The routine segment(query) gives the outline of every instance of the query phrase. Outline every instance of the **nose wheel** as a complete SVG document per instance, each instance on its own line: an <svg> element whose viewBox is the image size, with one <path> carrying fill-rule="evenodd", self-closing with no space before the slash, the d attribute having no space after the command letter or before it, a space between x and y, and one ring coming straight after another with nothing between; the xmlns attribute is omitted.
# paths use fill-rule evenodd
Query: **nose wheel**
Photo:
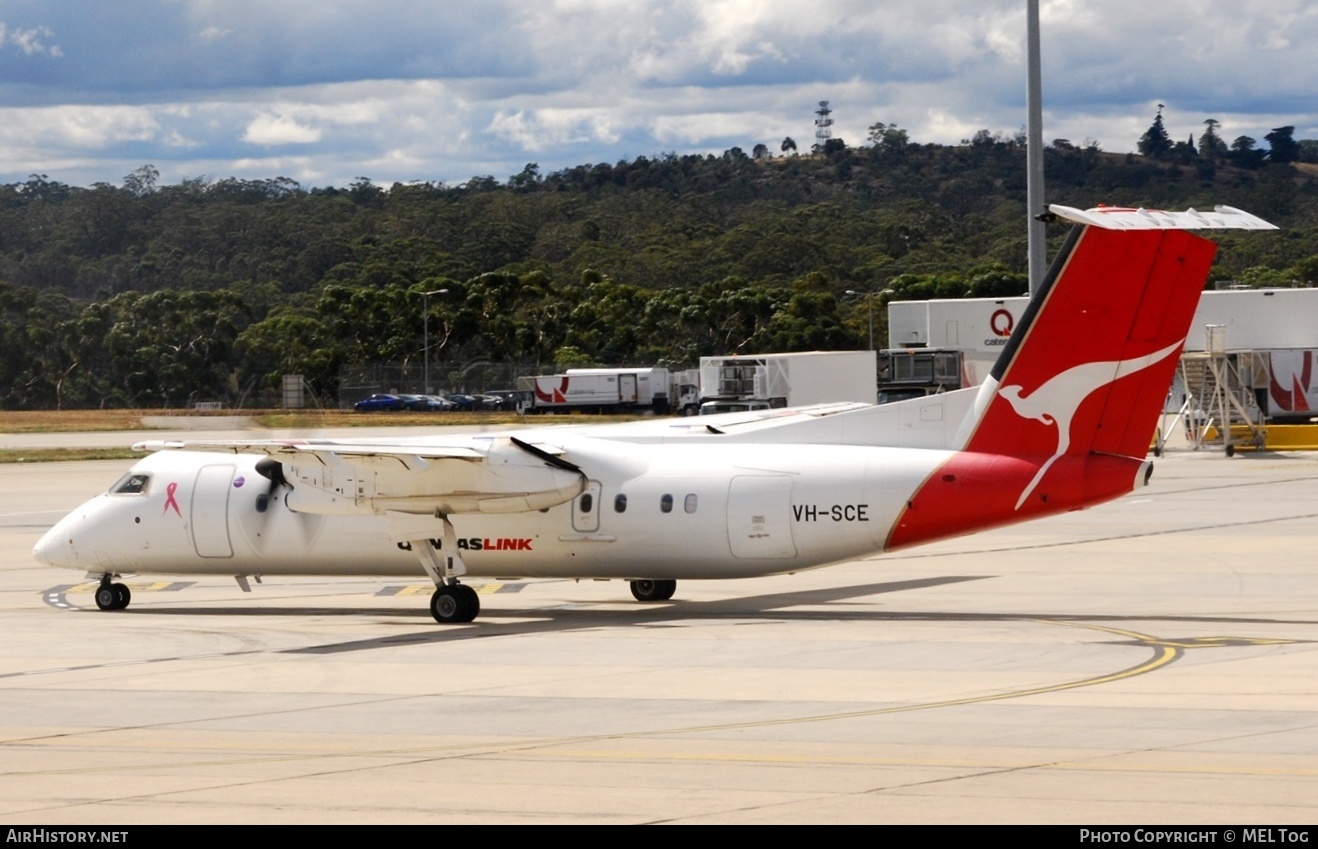
<svg viewBox="0 0 1318 849"><path fill-rule="evenodd" d="M676 589L676 580L656 580L645 579L630 581L630 589L635 599L644 602L653 602L666 601L672 598Z"/></svg>
<svg viewBox="0 0 1318 849"><path fill-rule="evenodd" d="M95 601L99 609L104 611L121 610L126 608L131 600L131 593L128 587L122 583L110 582L107 576L98 587L95 593Z"/></svg>
<svg viewBox="0 0 1318 849"><path fill-rule="evenodd" d="M480 603L478 595L471 587L455 583L438 587L430 600L430 609L433 617L439 624L459 624L474 621L480 610Z"/></svg>

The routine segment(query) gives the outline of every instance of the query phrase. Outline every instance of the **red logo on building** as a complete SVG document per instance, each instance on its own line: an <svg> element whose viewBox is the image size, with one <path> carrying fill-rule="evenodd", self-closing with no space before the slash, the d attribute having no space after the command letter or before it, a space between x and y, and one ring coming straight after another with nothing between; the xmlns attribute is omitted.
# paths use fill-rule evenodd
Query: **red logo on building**
<svg viewBox="0 0 1318 849"><path fill-rule="evenodd" d="M1014 319L1010 312L1005 309L999 309L992 313L990 320L990 326L993 334L999 337L1005 337L1010 336L1014 326Z"/></svg>

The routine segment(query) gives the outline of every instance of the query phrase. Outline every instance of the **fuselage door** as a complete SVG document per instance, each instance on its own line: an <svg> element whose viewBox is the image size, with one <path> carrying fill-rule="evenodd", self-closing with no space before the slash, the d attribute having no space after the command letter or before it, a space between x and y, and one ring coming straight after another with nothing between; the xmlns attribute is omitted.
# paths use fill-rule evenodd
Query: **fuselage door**
<svg viewBox="0 0 1318 849"><path fill-rule="evenodd" d="M573 500L572 515L573 529L579 532L594 532L599 530L600 522L599 518L600 508L599 502L601 489L600 482L592 480L588 482L586 489Z"/></svg>
<svg viewBox="0 0 1318 849"><path fill-rule="evenodd" d="M210 558L227 558L233 555L229 534L228 507L235 469L234 465L205 465L198 472L192 494L190 524L195 549L198 556Z"/></svg>
<svg viewBox="0 0 1318 849"><path fill-rule="evenodd" d="M729 491L727 523L728 542L732 553L736 558L755 559L778 559L793 558L797 554L791 534L791 478L784 475L744 475L732 478Z"/></svg>

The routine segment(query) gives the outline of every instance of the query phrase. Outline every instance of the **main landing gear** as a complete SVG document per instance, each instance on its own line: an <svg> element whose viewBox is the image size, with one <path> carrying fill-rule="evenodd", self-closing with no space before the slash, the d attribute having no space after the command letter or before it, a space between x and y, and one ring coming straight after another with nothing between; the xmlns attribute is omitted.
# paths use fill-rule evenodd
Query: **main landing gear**
<svg viewBox="0 0 1318 849"><path fill-rule="evenodd" d="M478 594L469 586L455 583L438 586L430 600L430 610L435 620L441 624L468 623L474 620L480 611L480 602Z"/></svg>
<svg viewBox="0 0 1318 849"><path fill-rule="evenodd" d="M131 593L128 587L121 583L111 581L111 576L107 574L102 576L101 581L95 593L95 601L99 609L104 611L121 610L126 608L131 600Z"/></svg>
<svg viewBox="0 0 1318 849"><path fill-rule="evenodd" d="M412 552L418 558L423 569L436 587L428 605L432 616L439 624L460 624L472 622L479 615L481 604L476 591L458 580L467 570L461 558L455 530L446 515L438 515L431 517L409 516L394 516L391 521L396 526L390 532L400 547ZM440 538L432 537L437 520L439 524Z"/></svg>
<svg viewBox="0 0 1318 849"><path fill-rule="evenodd" d="M644 602L653 602L666 601L672 598L676 589L676 580L646 580L631 580L630 585L631 592L636 600Z"/></svg>

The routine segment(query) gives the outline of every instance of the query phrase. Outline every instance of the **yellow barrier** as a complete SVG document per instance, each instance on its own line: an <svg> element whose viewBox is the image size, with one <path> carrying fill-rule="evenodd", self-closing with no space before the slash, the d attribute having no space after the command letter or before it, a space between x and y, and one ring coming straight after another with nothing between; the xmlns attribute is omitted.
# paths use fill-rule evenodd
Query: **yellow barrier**
<svg viewBox="0 0 1318 849"><path fill-rule="evenodd" d="M1273 451L1302 450L1318 450L1318 425L1268 425L1263 428L1264 439L1263 449ZM1253 451L1257 449L1253 434L1248 426L1232 426L1231 431L1232 441L1238 451ZM1216 427L1208 427L1205 437L1205 441L1221 441L1222 435Z"/></svg>

